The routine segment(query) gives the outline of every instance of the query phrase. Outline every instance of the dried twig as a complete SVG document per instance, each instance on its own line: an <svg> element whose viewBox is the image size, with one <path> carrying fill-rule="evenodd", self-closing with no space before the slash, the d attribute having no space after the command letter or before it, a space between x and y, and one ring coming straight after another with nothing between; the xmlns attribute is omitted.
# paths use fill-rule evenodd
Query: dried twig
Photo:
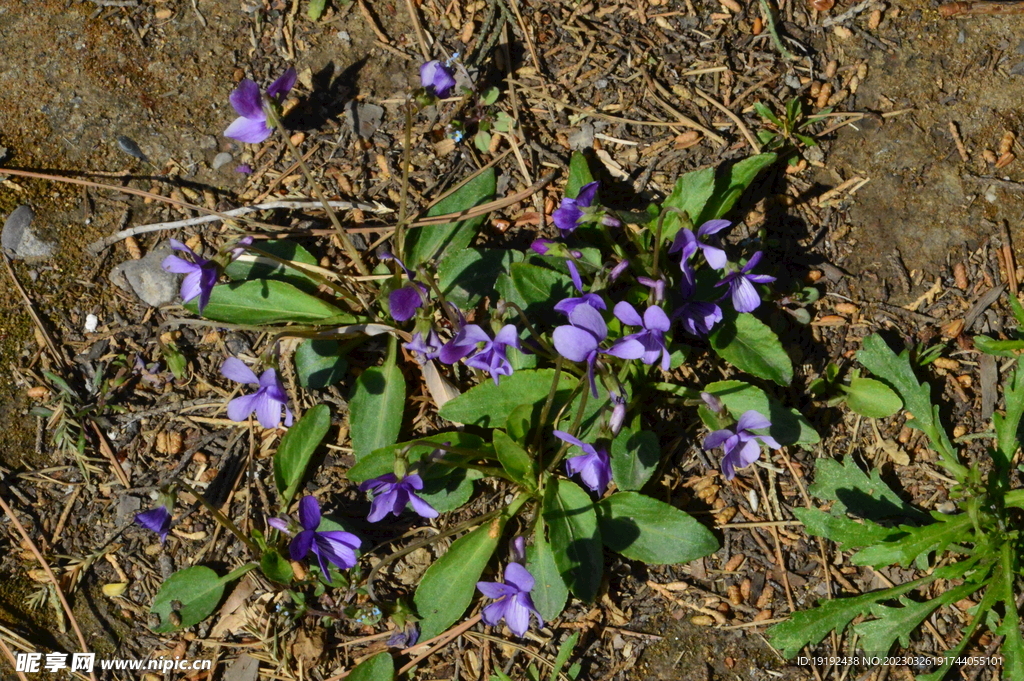
<svg viewBox="0 0 1024 681"><path fill-rule="evenodd" d="M695 92L713 106L721 111L735 123L754 151L755 154L759 154L761 150L760 144L740 118L726 107L699 88L694 87Z"/></svg>

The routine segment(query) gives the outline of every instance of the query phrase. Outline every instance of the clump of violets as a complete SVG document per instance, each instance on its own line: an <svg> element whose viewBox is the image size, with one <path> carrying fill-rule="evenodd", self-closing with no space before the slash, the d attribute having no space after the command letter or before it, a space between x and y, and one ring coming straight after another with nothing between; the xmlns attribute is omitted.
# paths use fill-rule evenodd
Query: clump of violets
<svg viewBox="0 0 1024 681"><path fill-rule="evenodd" d="M453 70L447 65L437 60L433 60L425 63L420 68L420 73L421 83L424 88L438 97L443 98L447 97L455 87L456 83Z"/></svg>
<svg viewBox="0 0 1024 681"><path fill-rule="evenodd" d="M135 523L142 527L158 534L160 539L161 544L165 543L171 524L171 519L170 502L164 500L161 504L150 510L136 514L135 519Z"/></svg>
<svg viewBox="0 0 1024 681"><path fill-rule="evenodd" d="M576 230L580 225L592 222L600 222L606 226L617 227L622 223L617 219L604 213L600 206L594 205L596 199L599 183L595 181L587 184L580 188L576 198L563 198L558 209L552 213L552 219L564 237Z"/></svg>
<svg viewBox="0 0 1024 681"><path fill-rule="evenodd" d="M193 250L183 243L175 239L170 239L170 245L174 250L185 253L190 256L191 261L187 260L176 255L169 255L162 261L161 266L165 271L186 275L181 283L180 294L183 302L188 302L198 297L198 310L200 314L209 302L213 288L217 281L219 274L219 268L216 262L198 256Z"/></svg>
<svg viewBox="0 0 1024 681"><path fill-rule="evenodd" d="M705 438L703 449L710 450L722 446L724 453L721 464L723 476L730 481L735 477L735 469L747 467L760 457L762 443L773 449L780 449L781 445L772 436L756 434L752 431L770 428L772 424L766 417L754 410L748 410L737 420L735 433L728 429L714 431ZM708 401L702 393L702 398Z"/></svg>
<svg viewBox="0 0 1024 681"><path fill-rule="evenodd" d="M641 359L644 364L650 365L661 359L660 365L663 371L670 368L670 356L665 343L665 333L671 328L671 322L663 310L657 306L649 306L642 317L630 303L621 300L614 308L614 314L623 324L642 327L643 331L627 335L616 342L607 352L611 355L624 359Z"/></svg>
<svg viewBox="0 0 1024 681"><path fill-rule="evenodd" d="M416 493L424 487L423 479L418 475L411 473L405 475L400 479L393 473L389 473L363 482L358 488L362 491L369 491L374 495L367 521L378 522L390 513L398 517L408 504L420 516L426 518L435 518L439 513Z"/></svg>
<svg viewBox="0 0 1024 681"><path fill-rule="evenodd" d="M511 562L506 565L503 582L477 582L477 588L484 596L497 600L481 609L481 620L489 626L495 626L503 619L514 634L520 637L524 636L529 627L531 615L537 618L538 626L543 626L543 620L533 603L530 595L536 580L525 567L517 562Z"/></svg>
<svg viewBox="0 0 1024 681"><path fill-rule="evenodd" d="M728 293L731 297L735 310L740 313L751 312L761 305L761 300L753 284L769 283L775 281L775 276L751 274L751 270L759 263L763 256L763 252L759 251L752 255L748 262L741 268L726 275L716 286L728 286Z"/></svg>
<svg viewBox="0 0 1024 681"><path fill-rule="evenodd" d="M294 561L303 560L311 552L316 556L322 574L329 580L328 562L343 570L353 567L357 561L355 552L360 546L362 542L355 534L338 530L320 531L321 513L319 504L315 497L305 496L300 500L298 509L299 523L302 528L293 538L289 546L289 554ZM268 525L290 535L290 522L281 518L268 518Z"/></svg>
<svg viewBox="0 0 1024 681"><path fill-rule="evenodd" d="M288 397L281 382L273 368L268 368L257 378L254 372L240 360L230 356L222 365L221 372L225 377L237 382L259 386L258 390L251 394L234 398L228 403L227 414L230 419L236 421L244 421L255 412L258 422L265 428L276 428L280 425L282 408L285 415L285 425L289 427L293 424L293 414L287 405Z"/></svg>
<svg viewBox="0 0 1024 681"><path fill-rule="evenodd" d="M512 347L521 351L519 332L513 324L507 324L500 329L493 340L481 327L475 324L463 324L451 341L443 346L439 354L440 361L446 364L453 364L464 358L468 366L487 372L498 386L500 376L510 376L513 372L513 368L507 357L507 348Z"/></svg>
<svg viewBox="0 0 1024 681"><path fill-rule="evenodd" d="M268 114L265 107L279 104L295 84L297 77L296 70L291 66L284 74L273 82L265 91L269 101L265 102L260 92L259 86L251 79L243 79L228 98L239 117L229 125L223 134L228 137L247 143L260 143L269 137L272 131L268 123Z"/></svg>
<svg viewBox="0 0 1024 681"><path fill-rule="evenodd" d="M612 476L609 456L603 448L599 449L590 444L585 443L568 433L560 430L556 430L552 433L561 440L567 443L581 448L585 454L566 459L566 468L569 475L579 475L583 483L593 492L603 495L607 488Z"/></svg>

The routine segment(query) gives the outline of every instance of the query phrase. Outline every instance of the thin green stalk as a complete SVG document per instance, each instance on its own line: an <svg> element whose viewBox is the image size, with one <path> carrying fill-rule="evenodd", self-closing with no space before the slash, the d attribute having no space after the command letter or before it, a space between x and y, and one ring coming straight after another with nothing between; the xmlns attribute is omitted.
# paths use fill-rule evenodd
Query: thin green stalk
<svg viewBox="0 0 1024 681"><path fill-rule="evenodd" d="M760 0L760 4L769 32L774 44L784 58L790 61L797 61L800 59L791 53L785 46L778 31L773 9L768 0Z"/></svg>
<svg viewBox="0 0 1024 681"><path fill-rule="evenodd" d="M310 278L322 285L329 288L341 298L350 303L358 304L361 302L354 298L345 290L320 273L306 267L304 263L300 263L281 258L258 247L254 246L246 246L245 248L259 255L260 257L271 260L286 267L293 269Z"/></svg>
<svg viewBox="0 0 1024 681"><path fill-rule="evenodd" d="M539 422L535 432L532 446L533 452L539 452L541 438L555 397L559 386L564 358L559 355L556 359L554 370L554 376L550 390L541 412Z"/></svg>
<svg viewBox="0 0 1024 681"><path fill-rule="evenodd" d="M218 509L208 502L201 493L189 484L179 477L175 482L190 493L210 512L214 519L231 532L248 547L253 554L258 555L260 554L259 548L248 537L244 535L234 523Z"/></svg>
<svg viewBox="0 0 1024 681"><path fill-rule="evenodd" d="M584 378L579 385L583 388L580 401L580 406L573 424L568 432L575 436L580 426L590 394L589 387L585 385L588 379ZM570 445L566 442L562 441L561 446L553 459L545 469L545 473L550 473L564 457Z"/></svg>
<svg viewBox="0 0 1024 681"><path fill-rule="evenodd" d="M303 174L308 182L315 196L321 203L337 233L339 239L347 255L361 275L366 276L370 274L358 251L350 239L313 176L299 150L292 142L283 126L272 104L266 103L263 108L267 112L269 123L279 131L286 145L296 159Z"/></svg>

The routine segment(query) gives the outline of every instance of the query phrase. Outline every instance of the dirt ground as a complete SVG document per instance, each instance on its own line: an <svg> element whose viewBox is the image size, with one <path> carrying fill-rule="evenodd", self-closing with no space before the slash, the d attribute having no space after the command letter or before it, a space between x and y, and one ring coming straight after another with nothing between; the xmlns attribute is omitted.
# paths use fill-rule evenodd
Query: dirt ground
<svg viewBox="0 0 1024 681"><path fill-rule="evenodd" d="M1020 18L975 16L943 20L932 2L838 4L824 13L790 2L780 6L782 28L808 56L787 62L762 26L759 3L661 0L609 3L536 0L414 1L436 58L459 51L473 75L498 85L513 70L518 89L505 100L526 132L522 164L511 154L499 166L506 193L518 191L551 168L564 167L574 144L597 149L613 208L629 209L666 197L679 173L754 153L737 119L753 132L765 127L750 105L761 100L777 111L791 97L863 116L822 136L799 173L774 170L735 217L751 229L764 226L781 243L776 266L793 279L820 272L826 293L815 316L838 318L814 327L792 351L803 363L796 384L778 397L815 418L824 439L819 452L793 452L797 469L810 476L815 456L838 456L855 449L899 484L907 498L930 510L945 500L944 489L917 469L929 452L904 438L901 416L885 421L874 432L850 414L813 406L803 390L829 360L846 357L870 331L887 328L913 340L930 340L994 285L1024 276L995 258L998 245L1024 243L1024 167L1010 133L1024 133L1019 97L1024 55ZM268 144L255 154L220 135L234 117L226 96L243 76L267 83L290 64L300 72L296 107L289 120L331 193L395 206L403 124L395 104L417 80L421 48L404 1L331 2L318 23L306 19L306 0L158 0L154 1L0 0L0 166L94 179L231 208L266 194L306 195L302 177L282 174L290 163L282 146ZM4 494L73 588L75 612L98 652L129 657L163 651L211 652L191 639L155 637L145 626L149 600L160 575L193 559L203 540L177 539L178 555L166 554L130 522L132 511L91 437L86 464L49 446L44 422L29 416L31 380L48 361L26 306L34 308L75 364L93 364L107 351L152 362L153 332L143 329L166 318L107 281L112 265L134 256L121 244L93 258L84 246L124 226L182 217L128 195L0 173L0 219L24 203L60 250L51 260L13 265L29 304L5 272L0 278L0 470ZM825 595L817 543L794 527L779 535L759 530L725 529L722 552L689 565L647 569L618 559L604 596L594 608L576 602L536 650L549 657L570 631L584 634L576 653L585 678L605 681L841 678L842 669L796 667L779 659L750 620L764 610L775 620L791 612L784 590L804 609ZM75 639L38 597L37 566L5 522L7 549L0 559L0 624L19 638L52 649L76 650ZM137 503L174 461L155 450L158 430L183 433L188 449L203 440L211 453L195 475L215 480L227 471L236 442L158 415L132 427L111 421L112 445L130 462ZM673 455L679 470L663 480L665 497L693 513L733 506L752 521L743 501L746 489L726 486L710 496L692 432ZM415 147L413 195L424 203L488 157L468 145L443 154L431 138ZM458 649L422 668L421 679L476 678L484 639L467 638ZM535 217L559 199L565 173L547 193L492 217L484 236L500 237L497 219L515 222L523 240L540 228ZM241 652L260 653L266 678L296 678L279 657L238 638L214 654L225 664ZM384 121L364 139L353 133L343 111L351 101L384 106ZM199 358L212 348L251 341L242 333L213 338L186 328L179 339ZM961 423L982 427L980 395L949 387ZM125 400L129 412L155 411L177 398L153 389ZM696 619L694 607L722 610L743 626L716 628ZM898 440L912 456L905 466L884 461L878 438ZM725 139L687 137L679 111ZM188 536L208 536L211 524L194 513L179 528ZM99 587L122 579L133 583L122 602L105 597ZM801 505L797 481L782 480L777 491L784 504ZM1002 311L980 314L973 332L1000 330ZM379 633L371 626L343 625L333 642ZM747 602L730 609L725 594L732 585L752 590ZM133 139L151 163L144 163L121 149L118 137ZM115 538L123 552L147 556L141 568L108 549ZM860 587L875 588L873 574L843 572ZM316 646L291 650L317 664L325 653ZM83 331L87 314L100 318L99 336ZM723 104L730 116L697 96L697 87ZM971 278L966 290L954 274L958 262ZM233 161L214 171L213 159L227 151ZM788 559L780 566L772 549L782 541ZM244 161L257 169L249 178L234 171ZM327 678L338 662L332 662L308 678ZM143 253L164 237L139 238ZM927 639L914 645L937 653L939 644ZM214 228L199 238L208 245L220 238ZM822 83L843 97L819 97ZM839 301L854 303L856 311L836 311ZM897 668L887 678L911 678Z"/></svg>

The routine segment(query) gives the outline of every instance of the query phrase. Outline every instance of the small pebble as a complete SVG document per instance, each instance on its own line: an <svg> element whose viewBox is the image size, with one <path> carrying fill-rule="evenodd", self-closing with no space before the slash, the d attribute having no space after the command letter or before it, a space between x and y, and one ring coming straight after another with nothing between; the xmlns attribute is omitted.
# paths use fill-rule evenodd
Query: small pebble
<svg viewBox="0 0 1024 681"><path fill-rule="evenodd" d="M99 320L97 316L90 313L86 317L84 328L85 333L95 333L98 327Z"/></svg>
<svg viewBox="0 0 1024 681"><path fill-rule="evenodd" d="M212 169L217 170L233 161L233 158L231 154L227 152L221 152L215 156L212 162Z"/></svg>
<svg viewBox="0 0 1024 681"><path fill-rule="evenodd" d="M13 210L4 223L0 239L0 245L9 252L16 259L36 259L47 258L53 255L56 249L56 244L41 239L31 225L35 216L31 207L27 205L22 205Z"/></svg>

